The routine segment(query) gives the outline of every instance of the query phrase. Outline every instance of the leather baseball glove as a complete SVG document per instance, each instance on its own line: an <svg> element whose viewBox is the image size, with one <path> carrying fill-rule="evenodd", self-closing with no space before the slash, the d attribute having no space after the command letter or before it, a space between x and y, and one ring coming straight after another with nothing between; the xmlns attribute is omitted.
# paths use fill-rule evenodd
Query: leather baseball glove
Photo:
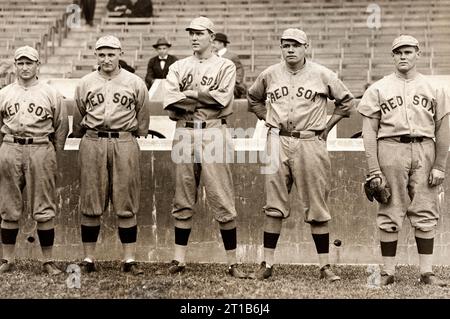
<svg viewBox="0 0 450 319"><path fill-rule="evenodd" d="M372 202L374 198L380 203L385 204L388 202L391 195L390 188L385 177L381 174L376 174L372 175L368 175L364 184L364 190L367 197Z"/></svg>

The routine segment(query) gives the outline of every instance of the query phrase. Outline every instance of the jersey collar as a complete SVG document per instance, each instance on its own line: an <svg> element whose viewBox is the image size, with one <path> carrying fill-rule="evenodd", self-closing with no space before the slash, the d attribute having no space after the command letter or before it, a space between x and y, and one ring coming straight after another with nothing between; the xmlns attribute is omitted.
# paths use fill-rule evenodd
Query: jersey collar
<svg viewBox="0 0 450 319"><path fill-rule="evenodd" d="M309 63L307 59L305 57L305 62L302 67L298 69L295 71L292 70L287 67L287 63L284 61L282 62L286 71L294 75L299 73L303 71Z"/></svg>

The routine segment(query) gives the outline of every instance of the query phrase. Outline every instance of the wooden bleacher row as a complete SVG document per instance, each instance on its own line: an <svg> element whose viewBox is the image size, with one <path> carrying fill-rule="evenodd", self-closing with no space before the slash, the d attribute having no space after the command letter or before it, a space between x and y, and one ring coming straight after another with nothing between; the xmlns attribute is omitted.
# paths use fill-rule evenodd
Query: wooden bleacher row
<svg viewBox="0 0 450 319"><path fill-rule="evenodd" d="M236 7L234 8L226 7L214 9L209 6L191 6L187 8L178 6L161 8L155 11L158 17L169 17L177 16L181 17L186 16L203 15L218 16L223 15L229 17L236 15L238 16L244 14L257 14L260 16L290 16L294 15L299 16L324 16L324 9L316 8L303 8L295 3L293 3L289 6L281 7L280 6L274 7L259 6L252 5L248 7ZM395 15L423 14L438 14L450 8L450 6L444 6L446 7L403 8L405 7L391 8L383 8L384 14ZM362 7L348 8L333 8L332 16L352 16L362 14L368 15L367 11L367 6L360 6Z"/></svg>
<svg viewBox="0 0 450 319"><path fill-rule="evenodd" d="M66 18L66 7L70 4L65 0L40 0L26 1L15 0L0 2L0 58L8 61L12 59L15 49L24 45L30 45L36 48L40 52L41 60L44 64L47 60L49 55L54 52L56 45L61 43L62 38L66 36L68 30L65 24ZM12 82L14 77L11 73L1 74L0 84L3 85Z"/></svg>
<svg viewBox="0 0 450 319"><path fill-rule="evenodd" d="M326 49L323 50L312 48L312 55L314 59L329 67L340 74L344 78L359 78L364 80L365 75L361 76L360 70L365 66L369 69L374 68L379 69L376 60L371 60L368 58L376 56L375 49L366 44L367 50L361 52L361 46L357 52L358 58L352 59L347 57L348 55L352 56L351 48L346 52L344 48L337 52ZM258 58L257 67L252 67L250 73L253 78L263 69L275 61L279 60L279 50L277 41L276 50L264 52L267 56L267 62L262 62L261 57L261 51L258 51ZM136 50L136 53L129 55L132 65L138 68L139 75L144 76L149 55L143 53ZM441 62L446 67L449 56L444 54L442 62L434 54L435 60L434 62L423 61L423 68L431 71L426 73L433 74L432 68L440 67ZM172 52L180 57L183 57L191 54L187 42L183 49L178 50L174 45ZM382 52L386 54L386 58L382 57L381 62L384 62L389 56L390 48L392 37L389 37L389 41L384 44ZM246 56L243 60L244 65L249 66L248 61L250 61L248 50L243 50L239 52L242 58ZM122 38L125 48L127 48L127 41L130 40L130 44L134 43L136 48L136 41L129 38L129 34L125 33ZM80 54L85 61L88 56L92 56L92 51L91 50ZM87 72L91 70L91 67L95 62L94 58L91 62L82 62L89 68ZM355 65L356 73L350 70L346 71L353 65ZM369 72L366 78L370 81L372 76ZM182 37L186 40L186 34ZM75 62L75 68L77 68L77 62ZM357 61L361 62L358 64L354 63ZM152 43L149 38L148 43ZM361 59L362 56L366 59ZM133 61L133 54L135 56Z"/></svg>
<svg viewBox="0 0 450 319"><path fill-rule="evenodd" d="M265 6L288 5L294 2L287 0L283 1L277 0L226 0L220 1L190 0L181 1L179 0L155 0L153 3L154 7L160 7L166 5L176 5L181 6L196 5L200 4L204 5L208 5L212 3L216 5L240 6L249 5L256 6L261 5ZM429 1L425 0L381 0L376 2L379 5L384 8L387 7L417 7L450 5L450 0L433 0ZM343 7L348 8L366 6L371 3L359 1L336 0L319 2L312 0L303 0L302 2L298 2L298 6L305 8L311 7L318 8L341 8Z"/></svg>
<svg viewBox="0 0 450 319"><path fill-rule="evenodd" d="M347 38L350 33L354 34L367 35L373 37L380 35L387 34L387 32L398 34L406 32L413 33L422 33L426 31L431 34L441 31L449 30L450 25L450 21L446 20L432 21L421 21L394 19L391 21L384 21L381 29L368 29L365 18L359 22L355 20L351 21L344 21L341 23L328 23L326 19L315 23L306 23L299 19L276 19L256 18L244 23L240 21L235 23L232 21L215 21L217 28L222 29L227 33L234 33L238 34L242 33L261 34L273 33L277 35L287 28L292 27L297 27L302 28L312 36L318 34L322 37L337 35L341 38L343 34ZM185 36L185 29L191 19L181 22L180 20L172 21L172 23L163 23L157 24L149 22L148 18L103 18L101 23L97 28L97 33L122 33L126 32L133 33L171 33ZM133 23L144 23L148 21L148 24L130 24Z"/></svg>
<svg viewBox="0 0 450 319"><path fill-rule="evenodd" d="M377 54L386 50L391 44L393 39L401 33L397 30L393 28L391 34L385 32L380 35L374 32L366 34L361 34L357 32L346 32L340 35L331 33L310 36L310 46L318 52L322 49L328 51L331 49L338 50L345 49L365 52L370 49ZM114 33L123 43L125 50L153 51L152 45L157 38L163 35L167 37L173 44L172 50L189 50L189 44L186 32L173 34L169 32L165 34L158 32L147 32L143 33L129 32L106 32L102 28L98 35L105 33ZM279 50L279 34L271 33L262 34L258 36L249 32L240 34L228 33L228 36L231 41L230 47L235 51L248 51L253 47L259 50ZM450 35L449 29L445 34L436 34L430 33L426 30L422 30L422 33L416 33L414 34L421 43L422 49L426 52L432 45L435 49L435 53L448 50L450 47L445 41ZM96 40L92 39L91 43L84 49L91 49Z"/></svg>
<svg viewBox="0 0 450 319"><path fill-rule="evenodd" d="M247 15L252 14L256 16L323 16L328 15L328 10L334 16L343 16L368 15L367 11L367 5L361 5L351 8L347 7L323 8L314 7L306 8L301 5L301 3L293 2L284 6L280 5L272 6L251 4L247 6L234 6L236 7L224 6L215 8L211 6L189 4L185 6L173 5L175 6L164 6L156 9L155 14L159 17L173 18L174 17L191 17L197 15L205 15L213 17L224 16L229 17ZM438 14L442 12L450 10L450 5L435 7L429 5L422 7L406 7L402 6L390 7L381 6L384 15L393 16L398 16L415 14L428 15Z"/></svg>

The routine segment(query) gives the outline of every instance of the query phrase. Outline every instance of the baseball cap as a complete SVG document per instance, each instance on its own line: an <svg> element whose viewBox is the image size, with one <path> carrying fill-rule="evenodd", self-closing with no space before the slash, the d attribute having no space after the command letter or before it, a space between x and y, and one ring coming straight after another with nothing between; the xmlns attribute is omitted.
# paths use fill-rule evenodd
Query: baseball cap
<svg viewBox="0 0 450 319"><path fill-rule="evenodd" d="M210 32L215 33L214 28L215 30L215 27L213 23L210 19L206 17L201 16L192 20L190 24L186 29L186 31L194 30L198 31L207 30L212 31Z"/></svg>
<svg viewBox="0 0 450 319"><path fill-rule="evenodd" d="M417 39L412 36L408 35L402 35L394 39L394 40L392 44L392 51L402 46L414 46L419 47L419 43Z"/></svg>
<svg viewBox="0 0 450 319"><path fill-rule="evenodd" d="M107 36L100 37L97 41L95 47L95 49L98 49L102 47L106 47L118 49L121 49L121 43L118 38L112 35L105 35Z"/></svg>
<svg viewBox="0 0 450 319"><path fill-rule="evenodd" d="M225 43L231 43L228 40L226 35L222 33L216 33L215 36L215 40Z"/></svg>
<svg viewBox="0 0 450 319"><path fill-rule="evenodd" d="M14 60L17 60L22 57L25 57L33 61L38 61L39 59L39 54L37 50L29 46L21 46L23 47L19 47L15 52L14 56Z"/></svg>
<svg viewBox="0 0 450 319"><path fill-rule="evenodd" d="M308 41L307 36L305 32L299 29L293 28L289 28L284 31L281 37L281 40L294 40L302 44L304 44L308 43Z"/></svg>

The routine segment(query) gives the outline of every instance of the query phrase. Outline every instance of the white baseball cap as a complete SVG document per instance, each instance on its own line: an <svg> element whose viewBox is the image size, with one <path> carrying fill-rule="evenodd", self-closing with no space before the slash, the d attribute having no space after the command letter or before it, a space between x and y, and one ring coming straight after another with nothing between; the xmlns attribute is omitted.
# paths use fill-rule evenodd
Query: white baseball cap
<svg viewBox="0 0 450 319"><path fill-rule="evenodd" d="M112 35L105 35L107 36L100 37L97 41L95 47L95 49L98 49L102 47L107 47L117 49L121 49L121 44L120 40L116 37Z"/></svg>
<svg viewBox="0 0 450 319"><path fill-rule="evenodd" d="M394 40L392 44L392 51L402 46L414 46L419 48L419 43L417 39L412 36L408 35L402 35L394 39Z"/></svg>
<svg viewBox="0 0 450 319"><path fill-rule="evenodd" d="M21 57L25 57L31 60L32 61L38 61L39 59L39 54L37 50L29 46L21 46L23 47L19 47L15 52L14 56L14 60L17 60L21 58Z"/></svg>
<svg viewBox="0 0 450 319"><path fill-rule="evenodd" d="M289 28L284 31L281 37L281 40L293 40L298 42L302 44L306 44L308 43L308 39L306 33L303 31L299 29L293 28Z"/></svg>
<svg viewBox="0 0 450 319"><path fill-rule="evenodd" d="M199 16L201 17L194 18L186 29L186 31L195 30L197 31L208 30L213 33L215 33L215 28L214 23L208 18L203 16Z"/></svg>

